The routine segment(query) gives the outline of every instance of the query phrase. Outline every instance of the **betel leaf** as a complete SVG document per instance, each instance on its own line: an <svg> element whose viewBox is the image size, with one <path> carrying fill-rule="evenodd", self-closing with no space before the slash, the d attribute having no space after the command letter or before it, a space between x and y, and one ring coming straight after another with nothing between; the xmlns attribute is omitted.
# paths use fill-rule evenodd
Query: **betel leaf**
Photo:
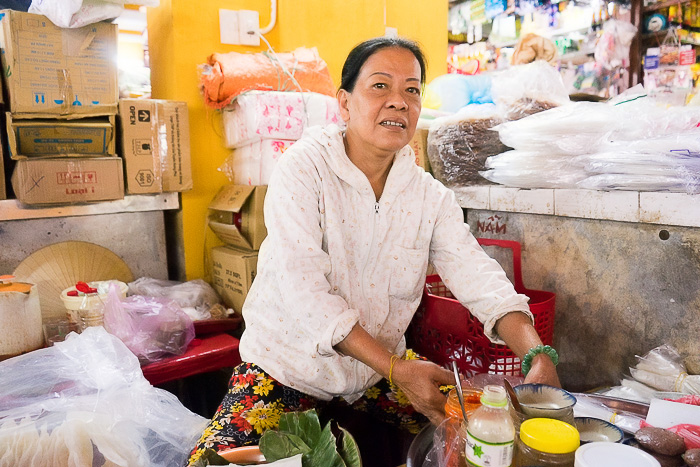
<svg viewBox="0 0 700 467"><path fill-rule="evenodd" d="M305 412L290 412L281 415L279 430L267 430L262 436L260 442L260 448L267 461L271 462L301 453L303 467L362 467L358 448L356 442L346 430L340 429L340 443L336 444L336 438L332 432L330 421L322 431L317 413L313 409Z"/></svg>
<svg viewBox="0 0 700 467"><path fill-rule="evenodd" d="M316 444L321 435L321 425L316 411L312 409L302 412L290 412L284 413L280 416L279 427L279 431L294 434L300 437L305 441L307 445L312 446Z"/></svg>
<svg viewBox="0 0 700 467"><path fill-rule="evenodd" d="M362 467L361 458L358 445L357 445L356 441L349 432L341 427L338 428L341 430L341 438L342 446L340 449L340 454L347 467Z"/></svg>
<svg viewBox="0 0 700 467"><path fill-rule="evenodd" d="M262 436L260 440L260 449L268 462L272 462L299 454L306 455L312 451L312 448L307 445L302 438L294 434L273 430L267 430Z"/></svg>
<svg viewBox="0 0 700 467"><path fill-rule="evenodd" d="M220 465L227 466L231 463L225 459L217 454L213 449L207 448L193 465L193 467L202 467L214 465Z"/></svg>
<svg viewBox="0 0 700 467"><path fill-rule="evenodd" d="M331 430L329 422L322 431L317 443L313 448L312 452L302 457L303 467L345 467L343 460L336 448L336 439Z"/></svg>

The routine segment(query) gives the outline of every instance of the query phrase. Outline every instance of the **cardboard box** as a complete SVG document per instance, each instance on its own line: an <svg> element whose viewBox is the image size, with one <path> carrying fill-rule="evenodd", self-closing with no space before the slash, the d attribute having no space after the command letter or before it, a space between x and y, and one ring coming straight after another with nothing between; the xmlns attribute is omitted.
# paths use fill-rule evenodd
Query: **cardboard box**
<svg viewBox="0 0 700 467"><path fill-rule="evenodd" d="M97 157L102 156L115 155L114 120L113 116L101 118L91 118L72 120L50 120L36 119L16 120L8 112L6 123L11 158L17 160L29 157L83 157L90 156Z"/></svg>
<svg viewBox="0 0 700 467"><path fill-rule="evenodd" d="M10 10L1 10L0 15L0 46L2 50L2 63L10 112L17 117L32 118L85 115L116 115L118 101L117 68L117 43L118 25L101 21L81 28L69 29L58 28L45 16Z"/></svg>
<svg viewBox="0 0 700 467"><path fill-rule="evenodd" d="M264 221L263 207L267 186L225 185L215 196L209 206L208 224L212 231L225 243L239 248L251 250L258 250L267 233Z"/></svg>
<svg viewBox="0 0 700 467"><path fill-rule="evenodd" d="M4 153L3 146L5 145L0 142L0 200L4 200L7 199L7 192L5 179L6 179L4 160Z"/></svg>
<svg viewBox="0 0 700 467"><path fill-rule="evenodd" d="M121 99L119 106L119 125L121 148L121 153L125 163L126 191L130 194L139 194L186 191L193 188L191 165L188 111L186 102L149 99Z"/></svg>
<svg viewBox="0 0 700 467"><path fill-rule="evenodd" d="M257 252L245 251L225 246L212 248L211 253L212 275L213 287L220 296L226 305L238 313L241 313L244 301L255 277L257 268Z"/></svg>
<svg viewBox="0 0 700 467"><path fill-rule="evenodd" d="M417 128L412 139L409 143L415 154L416 164L424 169L425 171L430 172L431 170L430 164L427 152L428 144L427 145L428 129L423 129Z"/></svg>
<svg viewBox="0 0 700 467"><path fill-rule="evenodd" d="M17 161L12 178L12 184L17 198L21 203L29 205L58 204L67 204L122 199L124 195L123 172L121 159L113 157L104 158L26 159Z"/></svg>

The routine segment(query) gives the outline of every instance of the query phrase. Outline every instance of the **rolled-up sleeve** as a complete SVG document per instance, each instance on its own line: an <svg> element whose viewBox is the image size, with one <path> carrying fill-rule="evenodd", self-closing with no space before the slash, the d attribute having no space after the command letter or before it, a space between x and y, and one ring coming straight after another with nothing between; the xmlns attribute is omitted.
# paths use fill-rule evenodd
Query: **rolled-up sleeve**
<svg viewBox="0 0 700 467"><path fill-rule="evenodd" d="M350 308L344 298L331 292L331 285L327 278L331 268L331 262L327 252L322 249L323 237L319 199L321 192L318 174L312 164L299 163L303 158L295 157L295 164L286 164L287 157L281 159L272 176L265 200L265 220L269 238L265 240L271 243L278 268L276 272L284 308L291 318L303 323L304 336L320 356L330 356L338 354L333 347L347 336L359 319L358 311Z"/></svg>
<svg viewBox="0 0 700 467"><path fill-rule="evenodd" d="M517 293L500 264L485 253L469 230L468 226L464 221L463 212L457 203L453 192L446 190L441 193L438 209L438 214L430 246L431 261L444 283L456 298L478 319L483 323L486 336L494 343L504 344L493 328L499 319L510 312L523 312L533 320L533 316L529 309L527 296Z"/></svg>

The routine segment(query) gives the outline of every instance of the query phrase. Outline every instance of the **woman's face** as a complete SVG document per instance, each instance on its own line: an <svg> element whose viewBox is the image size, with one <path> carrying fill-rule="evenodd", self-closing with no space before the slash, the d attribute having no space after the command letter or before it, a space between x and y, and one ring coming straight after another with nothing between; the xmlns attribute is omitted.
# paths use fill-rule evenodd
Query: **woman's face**
<svg viewBox="0 0 700 467"><path fill-rule="evenodd" d="M362 147L374 153L386 153L391 155L409 143L415 131L421 108L421 71L419 63L411 51L396 46L381 49L369 57L361 68L354 88L351 93L341 89L338 95L341 114L347 125L346 137L351 147Z"/></svg>

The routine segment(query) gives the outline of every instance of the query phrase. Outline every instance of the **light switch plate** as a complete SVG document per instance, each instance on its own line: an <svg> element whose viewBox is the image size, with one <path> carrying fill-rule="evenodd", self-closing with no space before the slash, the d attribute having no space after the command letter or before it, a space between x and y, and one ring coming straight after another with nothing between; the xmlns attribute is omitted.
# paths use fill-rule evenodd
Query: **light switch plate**
<svg viewBox="0 0 700 467"><path fill-rule="evenodd" d="M244 45L259 46L260 42L259 32L260 28L259 23L259 12L252 10L238 10L239 18L239 29L240 43Z"/></svg>
<svg viewBox="0 0 700 467"><path fill-rule="evenodd" d="M241 44L239 29L239 12L234 10L220 9L219 12L220 34L220 40L222 44L233 44L231 45Z"/></svg>

